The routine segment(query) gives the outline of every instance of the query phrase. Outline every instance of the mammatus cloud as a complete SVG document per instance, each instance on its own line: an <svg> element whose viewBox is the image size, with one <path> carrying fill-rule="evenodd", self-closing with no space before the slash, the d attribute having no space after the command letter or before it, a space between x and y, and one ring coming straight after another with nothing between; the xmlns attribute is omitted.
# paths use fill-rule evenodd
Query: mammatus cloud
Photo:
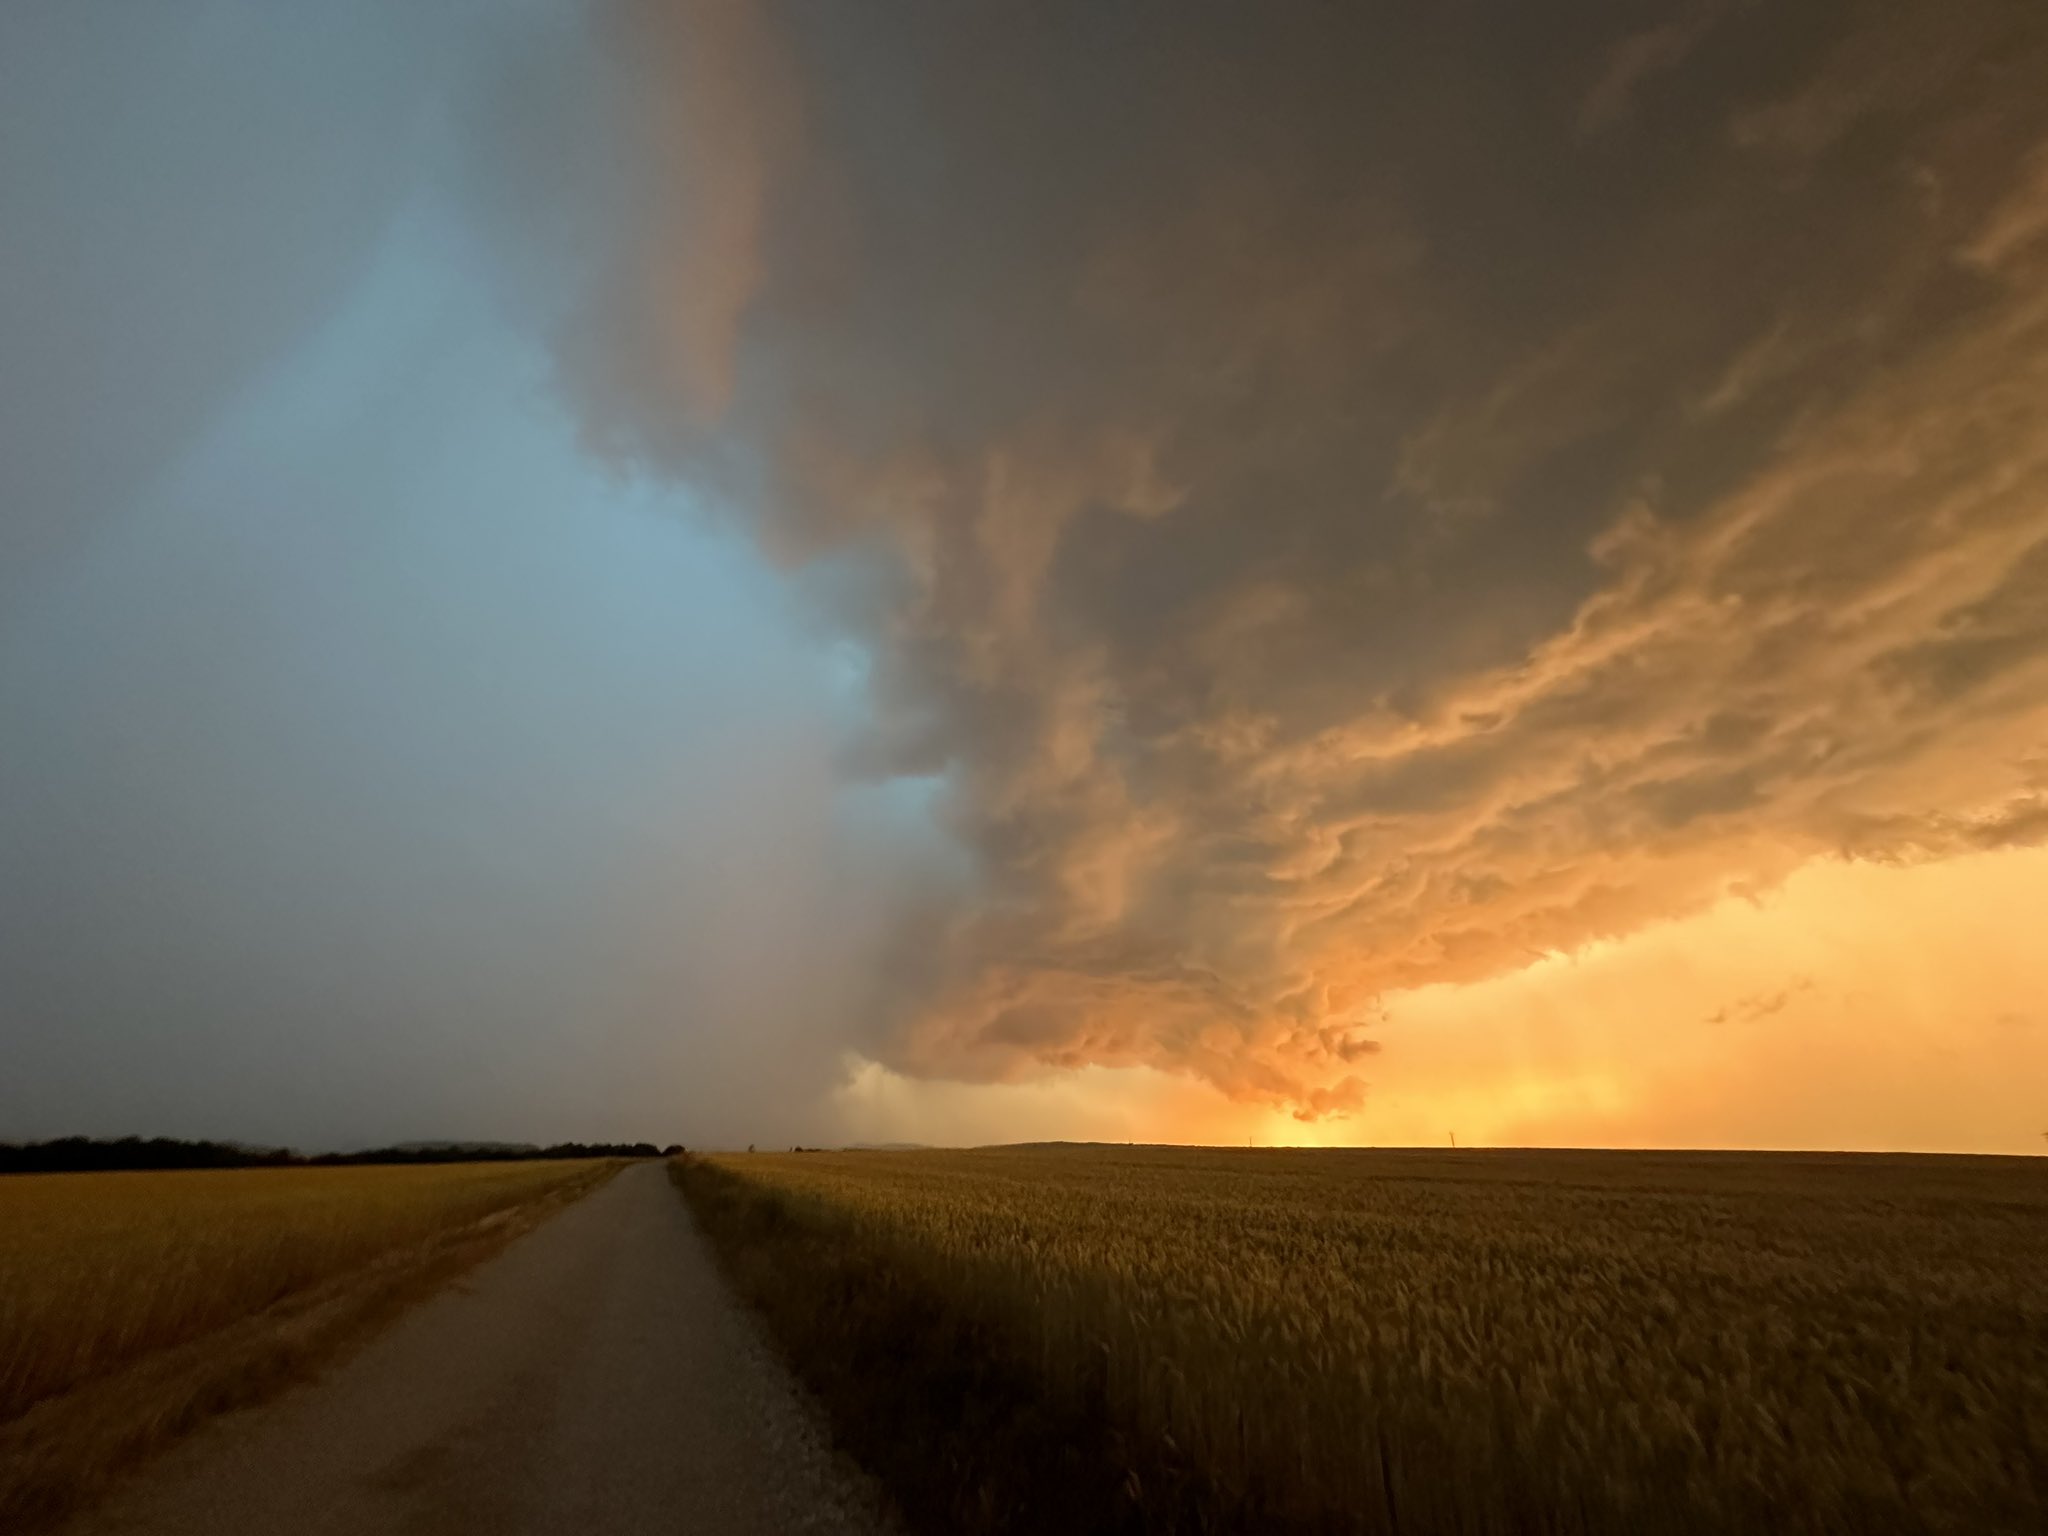
<svg viewBox="0 0 2048 1536"><path fill-rule="evenodd" d="M2028 3L1929 10L1709 7L1637 36L1502 5L1491 29L1317 7L764 9L627 6L612 14L637 218L562 344L566 375L597 441L717 495L823 595L873 657L873 726L849 772L940 777L942 820L972 864L967 894L908 920L864 1014L876 1059L922 1075L1008 1080L1078 1066L1156 1067L1313 1118L1363 1102L1379 998L1428 983L1476 980L1768 887L1815 858L1919 860L2048 838L2048 105L2048 17Z"/></svg>

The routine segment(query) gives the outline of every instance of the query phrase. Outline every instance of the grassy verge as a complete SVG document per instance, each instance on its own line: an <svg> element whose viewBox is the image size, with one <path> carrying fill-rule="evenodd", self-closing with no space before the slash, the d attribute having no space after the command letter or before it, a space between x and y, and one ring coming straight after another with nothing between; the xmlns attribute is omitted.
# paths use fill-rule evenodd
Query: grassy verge
<svg viewBox="0 0 2048 1536"><path fill-rule="evenodd" d="M923 1531L1286 1531L1516 1533L2035 1532L2048 1517L2048 1168L2032 1160L1577 1154L1282 1153L1077 1148L727 1157L671 1165L729 1272L831 1412L842 1439Z"/></svg>
<svg viewBox="0 0 2048 1536"><path fill-rule="evenodd" d="M612 1162L405 1168L293 1169L28 1176L0 1183L0 1530L44 1527L95 1496L110 1478L214 1413L261 1400L364 1336L415 1299L489 1254L616 1170Z"/></svg>

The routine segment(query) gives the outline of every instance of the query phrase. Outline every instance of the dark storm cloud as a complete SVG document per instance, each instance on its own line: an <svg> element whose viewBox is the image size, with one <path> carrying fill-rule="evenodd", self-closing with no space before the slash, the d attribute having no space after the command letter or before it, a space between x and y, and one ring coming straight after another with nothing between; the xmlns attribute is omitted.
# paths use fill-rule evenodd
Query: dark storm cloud
<svg viewBox="0 0 2048 1536"><path fill-rule="evenodd" d="M841 617L873 651L877 722L860 771L945 775L945 822L974 859L974 896L921 926L875 1006L888 1060L918 1072L999 1077L1086 1063L1156 1065L1313 1115L1355 1106L1374 999L1386 989L1474 978L1684 912L1830 852L1909 857L2037 836L2048 500L2048 12L1989 1L1940 7L1594 6L620 6L604 14L618 73L605 130L632 144L630 223L562 340L563 371L595 442L716 493L788 564L848 594Z"/></svg>

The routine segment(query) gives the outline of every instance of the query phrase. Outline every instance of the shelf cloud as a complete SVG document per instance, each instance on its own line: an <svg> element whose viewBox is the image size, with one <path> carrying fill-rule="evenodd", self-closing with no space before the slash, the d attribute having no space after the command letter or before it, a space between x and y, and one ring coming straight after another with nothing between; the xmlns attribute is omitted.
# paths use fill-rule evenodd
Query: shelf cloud
<svg viewBox="0 0 2048 1536"><path fill-rule="evenodd" d="M1982 3L1924 11L1699 6L1636 34L1600 13L1307 7L620 7L605 13L605 145L628 144L627 219L559 341L562 375L593 443L717 499L872 658L872 727L844 753L849 775L936 777L944 826L970 854L967 892L908 916L865 1026L877 1059L914 1074L1007 1081L1080 1066L1161 1068L1309 1118L1358 1109L1372 1077L1379 1001L1398 990L1484 978L1762 890L1813 859L1915 861L2048 839L2048 105L2048 22L2029 5Z"/></svg>

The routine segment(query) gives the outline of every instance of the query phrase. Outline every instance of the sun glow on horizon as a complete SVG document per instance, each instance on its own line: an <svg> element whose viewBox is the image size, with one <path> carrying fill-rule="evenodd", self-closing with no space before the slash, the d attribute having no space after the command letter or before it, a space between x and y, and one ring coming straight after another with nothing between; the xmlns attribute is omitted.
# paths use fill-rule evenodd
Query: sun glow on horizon
<svg viewBox="0 0 2048 1536"><path fill-rule="evenodd" d="M2041 1152L2048 1063L2048 953L2035 943L2034 895L2048 883L2048 849L2017 849L1913 866L1822 860L1757 898L1730 897L1704 912L1475 984L1434 986L1390 997L1363 1111L1307 1121L1268 1106L1233 1103L1208 1085L1147 1068L1092 1068L1024 1083L976 1084L919 1080L855 1057L834 1104L852 1139L967 1144L1053 1139L1289 1146L1579 1146Z"/></svg>

